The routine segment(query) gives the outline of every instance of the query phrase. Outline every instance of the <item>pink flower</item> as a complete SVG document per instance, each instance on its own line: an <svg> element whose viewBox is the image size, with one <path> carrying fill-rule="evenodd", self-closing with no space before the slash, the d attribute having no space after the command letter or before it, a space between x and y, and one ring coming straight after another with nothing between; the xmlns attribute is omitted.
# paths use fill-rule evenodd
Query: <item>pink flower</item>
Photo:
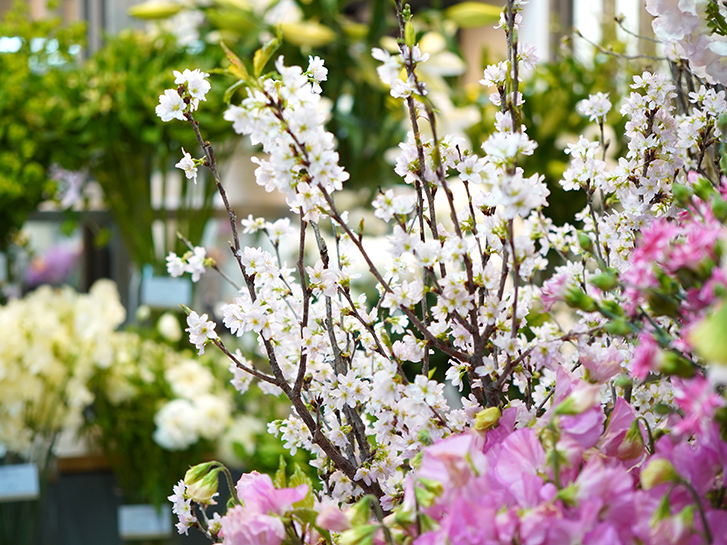
<svg viewBox="0 0 727 545"><path fill-rule="evenodd" d="M657 366L659 354L659 345L650 333L646 331L642 331L639 335L638 339L639 343L634 350L633 358L631 362L631 374L637 379L642 380L646 378L650 371L655 370Z"/></svg>
<svg viewBox="0 0 727 545"><path fill-rule="evenodd" d="M219 535L223 537L225 545L280 545L286 535L284 525L280 518L257 513L250 509L238 505L228 510L227 514L221 519L221 529Z"/></svg>
<svg viewBox="0 0 727 545"><path fill-rule="evenodd" d="M261 474L255 471L241 476L236 486L238 497L244 503L246 510L256 513L282 515L291 509L293 504L305 498L308 492L308 485L303 484L293 488L276 489L269 475Z"/></svg>
<svg viewBox="0 0 727 545"><path fill-rule="evenodd" d="M684 412L684 418L675 427L675 432L690 435L699 432L711 423L717 409L725 406L725 400L714 391L711 384L704 377L696 376L694 378L682 380L675 377L671 379L674 391L675 400L680 409Z"/></svg>
<svg viewBox="0 0 727 545"><path fill-rule="evenodd" d="M623 357L616 347L612 345L605 348L597 348L590 346L585 346L581 347L580 357L579 361L588 371L588 377L592 382L604 383L621 372L621 365L623 361Z"/></svg>
<svg viewBox="0 0 727 545"><path fill-rule="evenodd" d="M643 232L642 239L633 252L631 259L633 265L637 266L641 264L650 264L663 259L666 250L678 233L677 227L664 219L657 219L647 228Z"/></svg>

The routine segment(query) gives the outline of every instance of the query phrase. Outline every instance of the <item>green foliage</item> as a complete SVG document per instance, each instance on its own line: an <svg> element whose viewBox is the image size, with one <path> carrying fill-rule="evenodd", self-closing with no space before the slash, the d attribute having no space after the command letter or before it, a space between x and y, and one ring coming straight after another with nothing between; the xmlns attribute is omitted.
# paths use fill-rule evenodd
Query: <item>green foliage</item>
<svg viewBox="0 0 727 545"><path fill-rule="evenodd" d="M709 1L706 6L706 10L708 18L708 27L711 29L713 33L723 36L727 36L727 22L720 12L718 2Z"/></svg>
<svg viewBox="0 0 727 545"><path fill-rule="evenodd" d="M105 46L69 77L67 83L70 89L68 130L75 146L74 157L78 165L88 165L93 176L103 188L106 201L120 229L128 252L137 266L152 262L159 270L164 268L158 257L166 255L170 251L183 252L183 247L174 234L182 230L193 244L198 244L210 213L215 187L213 181L200 175L197 185L183 182L179 206L172 210L163 205L154 209L151 200L151 178L156 171L161 177L164 190L168 182L167 173L180 158L182 146L194 154L198 147L193 131L183 123L163 123L154 113L161 90L173 86L173 70L182 70L192 65L204 68L218 64L222 54L214 47L195 56L178 46L170 34L151 37L143 33L126 31L107 40ZM221 132L226 125L222 118L222 91L209 93L204 110L199 116L209 136L219 141L223 139ZM156 247L152 234L152 222L162 219L165 230L163 248ZM225 155L224 145L219 154Z"/></svg>
<svg viewBox="0 0 727 545"><path fill-rule="evenodd" d="M19 2L0 22L0 37L4 37L10 51L0 53L0 80L2 87L0 94L0 250L5 249L13 232L21 227L29 213L33 211L42 200L53 193L53 185L46 175L49 166L55 162L62 163L71 143L65 138L60 137L64 115L63 102L58 96L63 93L65 78L83 41L84 29L81 24L62 27L60 20L34 21L30 18L28 4Z"/></svg>

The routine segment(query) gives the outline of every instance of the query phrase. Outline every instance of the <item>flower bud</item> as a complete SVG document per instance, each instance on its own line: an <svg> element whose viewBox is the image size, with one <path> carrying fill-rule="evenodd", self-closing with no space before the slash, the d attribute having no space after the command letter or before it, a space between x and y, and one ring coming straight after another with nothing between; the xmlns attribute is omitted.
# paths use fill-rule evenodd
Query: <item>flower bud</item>
<svg viewBox="0 0 727 545"><path fill-rule="evenodd" d="M209 462L194 466L187 471L184 478L184 483L186 486L185 496L195 502L207 504L213 503L213 497L217 493L218 485L218 474L222 469L221 465L217 462Z"/></svg>
<svg viewBox="0 0 727 545"><path fill-rule="evenodd" d="M150 0L133 6L128 9L128 14L133 17L141 19L166 19L178 13L182 8L182 4L168 0Z"/></svg>
<svg viewBox="0 0 727 545"><path fill-rule="evenodd" d="M727 220L727 201L719 197L715 197L712 204L712 211L716 219L723 223Z"/></svg>
<svg viewBox="0 0 727 545"><path fill-rule="evenodd" d="M358 526L342 533L338 542L341 545L373 545L374 541L374 537L379 527L378 525L367 524L362 526Z"/></svg>
<svg viewBox="0 0 727 545"><path fill-rule="evenodd" d="M478 431L485 431L496 426L501 415L501 410L497 407L490 407L478 412L475 416L475 421L474 428Z"/></svg>
<svg viewBox="0 0 727 545"><path fill-rule="evenodd" d="M619 317L608 322L604 325L604 329L609 333L619 336L623 336L627 335L632 332L632 327L630 323L625 319Z"/></svg>
<svg viewBox="0 0 727 545"><path fill-rule="evenodd" d="M578 235L578 241L580 246L584 251L588 252L592 252L594 247L592 239L585 233L579 230Z"/></svg>
<svg viewBox="0 0 727 545"><path fill-rule="evenodd" d="M347 515L337 506L333 505L325 505L320 511L316 519L316 525L327 530L339 533L349 529L352 527Z"/></svg>
<svg viewBox="0 0 727 545"><path fill-rule="evenodd" d="M717 310L712 312L695 325L688 335L689 342L693 345L696 352L708 362L711 364L716 364L727 365L727 303L723 303Z"/></svg>
<svg viewBox="0 0 727 545"><path fill-rule="evenodd" d="M446 9L444 13L446 18L454 22L461 28L472 28L494 24L498 21L501 10L500 6L491 5L472 1L465 1L453 5Z"/></svg>
<svg viewBox="0 0 727 545"><path fill-rule="evenodd" d="M405 23L404 36L405 43L409 48L413 48L415 44L416 40L416 35L413 24L410 20Z"/></svg>
<svg viewBox="0 0 727 545"><path fill-rule="evenodd" d="M663 355L659 362L658 367L660 371L667 375L675 375L684 378L689 378L695 375L694 367L691 362L684 357L671 351L667 351Z"/></svg>
<svg viewBox="0 0 727 545"><path fill-rule="evenodd" d="M667 460L663 458L650 460L646 466L641 472L641 482L643 489L648 490L662 484L670 482L676 482L678 479L678 475L673 465Z"/></svg>
<svg viewBox="0 0 727 545"><path fill-rule="evenodd" d="M679 205L683 207L687 207L691 203L691 199L693 195L692 191L689 187L682 184L674 183L672 186L672 192L675 199Z"/></svg>
<svg viewBox="0 0 727 545"><path fill-rule="evenodd" d="M576 286L570 286L566 291L564 299L568 306L588 312L592 312L597 309L594 300L584 292Z"/></svg>
<svg viewBox="0 0 727 545"><path fill-rule="evenodd" d="M638 458L644 453L644 443L639 421L635 419L632 423L622 442L618 447L616 453L616 457L622 461L631 460Z"/></svg>
<svg viewBox="0 0 727 545"><path fill-rule="evenodd" d="M608 272L601 272L601 273L591 276L589 280L592 285L593 285L603 292L607 292L612 290L618 286L619 282L617 276Z"/></svg>

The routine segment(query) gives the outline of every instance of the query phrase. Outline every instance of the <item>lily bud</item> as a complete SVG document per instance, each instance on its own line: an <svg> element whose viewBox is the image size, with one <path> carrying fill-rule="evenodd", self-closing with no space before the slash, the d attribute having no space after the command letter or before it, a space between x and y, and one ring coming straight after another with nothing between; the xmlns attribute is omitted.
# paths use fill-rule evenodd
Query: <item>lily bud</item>
<svg viewBox="0 0 727 545"><path fill-rule="evenodd" d="M644 489L648 490L662 484L670 482L676 482L678 479L678 475L673 465L666 459L661 458L651 460L641 472L641 484Z"/></svg>

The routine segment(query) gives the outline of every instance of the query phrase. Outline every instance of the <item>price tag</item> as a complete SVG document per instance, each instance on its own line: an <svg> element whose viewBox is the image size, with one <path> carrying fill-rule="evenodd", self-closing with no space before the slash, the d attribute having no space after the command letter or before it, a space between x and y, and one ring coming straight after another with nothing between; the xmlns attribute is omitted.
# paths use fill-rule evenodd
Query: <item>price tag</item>
<svg viewBox="0 0 727 545"><path fill-rule="evenodd" d="M159 510L151 505L124 505L119 507L118 515L119 527L119 536L125 540L156 538L161 537L167 537L171 535L171 513L170 509L163 509Z"/></svg>
<svg viewBox="0 0 727 545"><path fill-rule="evenodd" d="M190 279L182 277L178 278L159 276L154 276L151 267L146 266L142 273L141 296L141 303L156 308L179 308L179 304L190 305L192 296L192 285Z"/></svg>
<svg viewBox="0 0 727 545"><path fill-rule="evenodd" d="M38 499L40 492L38 469L35 464L17 464L11 465L0 466L0 502Z"/></svg>

